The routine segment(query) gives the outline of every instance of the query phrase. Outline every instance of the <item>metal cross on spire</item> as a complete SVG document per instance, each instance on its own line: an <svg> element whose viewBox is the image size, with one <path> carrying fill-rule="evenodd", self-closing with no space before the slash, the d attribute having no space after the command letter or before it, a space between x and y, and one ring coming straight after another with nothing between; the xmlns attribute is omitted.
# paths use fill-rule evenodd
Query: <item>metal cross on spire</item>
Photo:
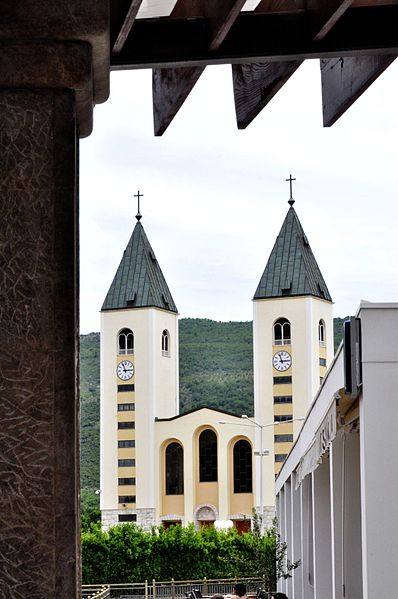
<svg viewBox="0 0 398 599"><path fill-rule="evenodd" d="M138 190L137 194L134 194L134 197L138 199L138 211L136 215L137 222L138 220L139 222L142 217L141 213L140 212L140 198L143 197L144 194L141 194L139 190Z"/></svg>
<svg viewBox="0 0 398 599"><path fill-rule="evenodd" d="M295 201L293 198L292 193L292 182L296 180L294 177L293 179L291 173L289 177L289 178L284 181L289 181L290 185L290 198L288 201L288 203L291 205L289 206L293 206L293 205Z"/></svg>

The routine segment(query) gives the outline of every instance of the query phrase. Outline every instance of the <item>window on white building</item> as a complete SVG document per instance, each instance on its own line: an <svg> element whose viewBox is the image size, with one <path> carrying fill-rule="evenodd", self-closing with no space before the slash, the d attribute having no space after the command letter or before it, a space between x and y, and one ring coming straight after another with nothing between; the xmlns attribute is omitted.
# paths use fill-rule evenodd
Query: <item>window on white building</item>
<svg viewBox="0 0 398 599"><path fill-rule="evenodd" d="M118 339L118 351L119 355L130 355L134 354L134 333L130 329L126 328L119 332Z"/></svg>
<svg viewBox="0 0 398 599"><path fill-rule="evenodd" d="M291 326L289 321L285 318L279 318L274 324L274 345L289 345L291 342Z"/></svg>

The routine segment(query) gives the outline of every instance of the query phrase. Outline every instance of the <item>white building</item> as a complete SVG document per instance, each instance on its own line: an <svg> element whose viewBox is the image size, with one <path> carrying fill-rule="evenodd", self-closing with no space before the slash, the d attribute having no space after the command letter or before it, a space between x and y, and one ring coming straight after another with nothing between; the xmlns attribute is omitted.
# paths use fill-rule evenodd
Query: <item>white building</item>
<svg viewBox="0 0 398 599"><path fill-rule="evenodd" d="M372 599L397 596L397 576L395 560L398 556L398 502L397 430L398 416L398 304L383 304L362 302L351 328L351 339L345 338L345 347L341 346L314 401L296 442L276 479L277 510L282 538L288 542L288 558L292 561L300 560L301 564L293 573L293 577L280 583L280 590L288 595L289 599Z"/></svg>

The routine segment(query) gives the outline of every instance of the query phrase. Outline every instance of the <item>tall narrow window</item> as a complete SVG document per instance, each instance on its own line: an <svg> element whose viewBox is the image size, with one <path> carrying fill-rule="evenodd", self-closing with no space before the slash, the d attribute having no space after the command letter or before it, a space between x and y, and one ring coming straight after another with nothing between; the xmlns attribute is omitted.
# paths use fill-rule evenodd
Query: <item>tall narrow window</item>
<svg viewBox="0 0 398 599"><path fill-rule="evenodd" d="M234 483L234 493L252 493L252 451L249 442L245 440L241 440L236 442L233 449L233 461Z"/></svg>
<svg viewBox="0 0 398 599"><path fill-rule="evenodd" d="M287 345L291 343L291 326L289 321L285 318L279 318L274 324L274 345Z"/></svg>
<svg viewBox="0 0 398 599"><path fill-rule="evenodd" d="M326 329L324 321L322 319L319 321L318 330L318 336L320 345L322 345L324 346L326 342Z"/></svg>
<svg viewBox="0 0 398 599"><path fill-rule="evenodd" d="M169 333L165 328L162 333L162 355L165 356L169 356L170 354L170 337Z"/></svg>
<svg viewBox="0 0 398 599"><path fill-rule="evenodd" d="M205 429L199 436L199 478L200 482L217 482L217 438L215 432L209 429Z"/></svg>
<svg viewBox="0 0 398 599"><path fill-rule="evenodd" d="M183 468L183 448L178 442L172 442L167 446L165 454L166 478L166 495L181 495L184 493Z"/></svg>
<svg viewBox="0 0 398 599"><path fill-rule="evenodd" d="M119 355L126 355L130 354L130 355L134 354L134 334L130 329L126 328L119 332L118 339L118 351Z"/></svg>

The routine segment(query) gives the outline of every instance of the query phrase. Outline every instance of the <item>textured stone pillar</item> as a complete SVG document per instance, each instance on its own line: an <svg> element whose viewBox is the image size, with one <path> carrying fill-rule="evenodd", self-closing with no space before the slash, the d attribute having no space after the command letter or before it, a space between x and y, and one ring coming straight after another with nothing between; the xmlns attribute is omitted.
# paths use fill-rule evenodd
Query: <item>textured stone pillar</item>
<svg viewBox="0 0 398 599"><path fill-rule="evenodd" d="M0 95L0 598L8 599L76 599L80 580L78 529L78 435L77 382L77 269L76 265L77 207L76 178L77 152L75 93L67 90L25 89L2 89Z"/></svg>

